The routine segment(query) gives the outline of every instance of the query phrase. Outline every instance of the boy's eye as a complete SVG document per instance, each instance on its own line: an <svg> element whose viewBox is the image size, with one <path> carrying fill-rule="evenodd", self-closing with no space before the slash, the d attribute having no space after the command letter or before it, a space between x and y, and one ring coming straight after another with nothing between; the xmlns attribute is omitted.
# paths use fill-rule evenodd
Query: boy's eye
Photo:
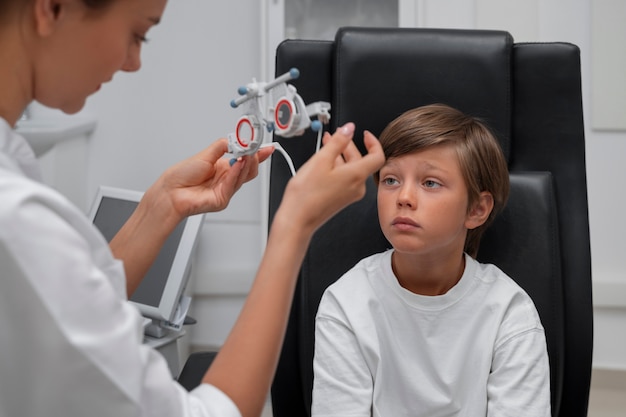
<svg viewBox="0 0 626 417"><path fill-rule="evenodd" d="M424 186L428 188L437 188L441 186L442 185L433 180L427 180L424 182Z"/></svg>
<svg viewBox="0 0 626 417"><path fill-rule="evenodd" d="M393 185L398 183L398 181L394 178L388 178L390 177L382 179L382 183L385 185Z"/></svg>

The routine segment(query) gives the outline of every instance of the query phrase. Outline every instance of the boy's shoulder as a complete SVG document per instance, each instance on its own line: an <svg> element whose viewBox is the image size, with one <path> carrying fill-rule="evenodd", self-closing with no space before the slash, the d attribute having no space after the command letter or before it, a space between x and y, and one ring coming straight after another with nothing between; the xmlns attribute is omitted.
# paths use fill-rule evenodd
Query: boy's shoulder
<svg viewBox="0 0 626 417"><path fill-rule="evenodd" d="M391 262L391 256L392 250L388 250L383 252L373 254L362 259L340 277L332 286L350 285L363 280L367 277L374 275L378 276L383 273L386 269L390 268Z"/></svg>
<svg viewBox="0 0 626 417"><path fill-rule="evenodd" d="M508 292L512 294L521 293L527 295L524 289L510 276L496 265L489 263L483 263L473 260L477 265L475 270L474 277L485 285L489 286L498 291Z"/></svg>
<svg viewBox="0 0 626 417"><path fill-rule="evenodd" d="M534 301L526 290L511 277L498 267L492 264L483 263L479 263L475 273L476 278L486 288L484 301L486 305L495 310L501 310L504 316L502 320L514 323L513 327L524 326L542 328L539 317Z"/></svg>
<svg viewBox="0 0 626 417"><path fill-rule="evenodd" d="M365 257L358 262L350 269L334 282L328 286L325 292L331 293L336 297L346 296L352 298L355 294L360 293L375 291L370 283L380 280L381 275L385 274L386 269L391 269L391 250L389 250Z"/></svg>
<svg viewBox="0 0 626 417"><path fill-rule="evenodd" d="M317 318L324 317L331 317L337 320L343 320L350 317L360 320L371 316L373 309L373 305L379 305L381 301L380 297L385 290L380 287L387 262L390 270L390 251L375 254L362 259L336 281L329 285L323 293L317 312Z"/></svg>

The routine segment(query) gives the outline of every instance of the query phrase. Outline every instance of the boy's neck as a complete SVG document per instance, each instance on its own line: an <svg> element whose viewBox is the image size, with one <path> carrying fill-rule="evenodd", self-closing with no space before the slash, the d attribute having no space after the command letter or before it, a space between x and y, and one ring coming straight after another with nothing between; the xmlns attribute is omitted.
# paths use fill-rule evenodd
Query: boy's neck
<svg viewBox="0 0 626 417"><path fill-rule="evenodd" d="M420 257L413 255L402 254L394 250L392 257L392 269L400 285L407 290L419 295L434 296L445 294L459 282L465 270L465 255L461 252L460 256L456 255L440 258Z"/></svg>

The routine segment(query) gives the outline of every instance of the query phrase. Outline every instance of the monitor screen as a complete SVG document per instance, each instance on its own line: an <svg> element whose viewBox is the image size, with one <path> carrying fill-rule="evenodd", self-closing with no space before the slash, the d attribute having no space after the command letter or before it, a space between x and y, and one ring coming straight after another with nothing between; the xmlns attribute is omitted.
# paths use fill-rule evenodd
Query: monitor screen
<svg viewBox="0 0 626 417"><path fill-rule="evenodd" d="M137 305L144 316L159 320L172 321L188 280L190 260L201 225L202 216L193 216L182 221L170 235L164 244L154 262L133 294L129 297L130 301ZM143 193L108 187L100 187L90 214L90 218L106 239L110 241L134 211Z"/></svg>

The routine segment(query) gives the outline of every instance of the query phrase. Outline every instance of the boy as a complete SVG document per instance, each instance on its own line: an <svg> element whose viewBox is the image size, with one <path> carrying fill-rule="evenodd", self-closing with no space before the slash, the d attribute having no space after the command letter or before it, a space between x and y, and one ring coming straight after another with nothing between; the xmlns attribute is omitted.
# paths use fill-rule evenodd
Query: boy
<svg viewBox="0 0 626 417"><path fill-rule="evenodd" d="M497 141L482 122L445 105L435 104L407 111L387 126L379 138L385 153L386 163L374 177L378 187L378 208L380 227L394 249L365 258L327 289L322 298L317 315L312 414L316 416L545 416L550 417L549 367L544 330L532 300L515 282L495 266L478 263L475 259L481 235L505 204L509 190L507 165Z"/></svg>

